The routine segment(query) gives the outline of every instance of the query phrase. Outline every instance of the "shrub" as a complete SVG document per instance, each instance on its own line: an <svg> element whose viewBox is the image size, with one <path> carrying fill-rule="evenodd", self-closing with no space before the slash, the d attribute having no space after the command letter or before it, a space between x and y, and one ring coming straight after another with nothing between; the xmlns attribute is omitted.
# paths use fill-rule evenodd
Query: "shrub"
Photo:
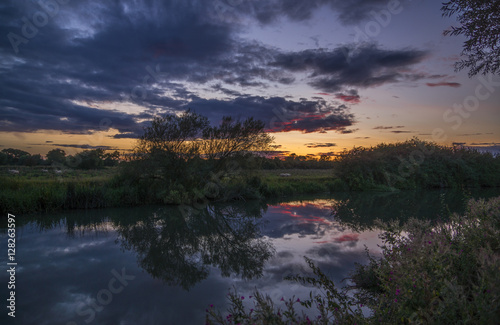
<svg viewBox="0 0 500 325"><path fill-rule="evenodd" d="M351 190L358 190L373 189L381 185L391 188L405 189L426 188L443 188L480 187L495 187L500 186L500 157L494 157L489 153L481 153L472 149L441 146L431 142L422 141L416 138L407 141L390 144L380 144L371 148L358 147L342 152L334 162L334 169L337 177L347 184Z"/></svg>

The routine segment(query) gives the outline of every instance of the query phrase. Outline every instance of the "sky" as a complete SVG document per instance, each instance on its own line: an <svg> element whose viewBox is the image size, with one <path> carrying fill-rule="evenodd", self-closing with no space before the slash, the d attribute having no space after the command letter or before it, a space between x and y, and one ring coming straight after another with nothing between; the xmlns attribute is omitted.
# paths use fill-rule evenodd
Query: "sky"
<svg viewBox="0 0 500 325"><path fill-rule="evenodd" d="M189 109L208 117L214 126L226 115L242 119L254 117L263 121L274 138L279 152L285 154L332 154L357 146L371 146L383 142L403 141L414 137L447 145L460 144L500 152L500 76L488 75L469 78L466 71L455 72L453 65L460 57L464 37L443 36L443 31L457 24L456 17L442 17L441 1L420 0L121 0L9 0L0 2L0 149L11 147L42 154L60 147L69 154L92 148L127 150L134 146L143 129L153 117L165 114L176 114Z"/></svg>

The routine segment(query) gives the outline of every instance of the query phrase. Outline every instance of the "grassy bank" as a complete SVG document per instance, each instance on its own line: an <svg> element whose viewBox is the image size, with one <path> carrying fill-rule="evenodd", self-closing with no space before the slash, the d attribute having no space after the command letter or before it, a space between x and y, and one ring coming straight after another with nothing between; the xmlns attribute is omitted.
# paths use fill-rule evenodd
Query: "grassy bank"
<svg viewBox="0 0 500 325"><path fill-rule="evenodd" d="M100 208L116 206L122 202L120 198L121 194L119 188L111 186L108 179L101 179L97 180L89 179L71 180L41 179L7 178L3 177L0 181L2 185L2 191L0 194L0 210L4 213L21 213L44 212L67 209L77 209Z"/></svg>
<svg viewBox="0 0 500 325"><path fill-rule="evenodd" d="M301 300L295 298L277 302L257 290L251 298L255 304L252 309L246 308L236 291L229 293L230 307L226 314L212 307L207 312L207 324L491 324L495 324L500 318L500 278L497 273L500 268L500 197L488 200L469 201L467 212L463 215L454 215L445 223L434 224L414 219L402 225L397 222L381 224L383 243L381 257L370 257L369 265L360 265L351 274L352 285L340 288L321 271L311 260L307 261L314 274L293 276L288 279L319 288L322 294ZM317 313L313 317L298 313L295 308L298 304Z"/></svg>
<svg viewBox="0 0 500 325"><path fill-rule="evenodd" d="M4 213L25 213L44 212L71 209L82 209L140 205L149 204L190 204L193 197L198 199L206 197L206 193L195 189L190 190L179 186L173 190L166 191L159 180L132 185L120 176L118 168L111 168L99 170L66 170L62 173L57 173L53 170L43 171L43 168L33 167L16 168L21 173L14 175L10 175L7 168L0 170L0 182L2 189L0 193L0 210ZM209 199L223 200L277 198L300 194L329 192L333 189L332 170L275 170L271 171L261 170L249 174L241 173L230 179L224 179L219 183L220 189L217 196ZM290 177L281 177L280 173L288 173Z"/></svg>

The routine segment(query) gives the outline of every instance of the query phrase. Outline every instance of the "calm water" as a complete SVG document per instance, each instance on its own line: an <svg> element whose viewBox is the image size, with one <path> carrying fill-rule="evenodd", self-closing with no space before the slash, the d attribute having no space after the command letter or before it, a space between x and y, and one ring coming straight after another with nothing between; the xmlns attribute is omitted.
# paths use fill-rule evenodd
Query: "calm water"
<svg viewBox="0 0 500 325"><path fill-rule="evenodd" d="M270 295L279 303L280 297L308 297L310 289L282 279L288 274L308 272L303 256L311 257L328 274L337 281L346 278L356 262L365 262L364 244L374 253L378 252L378 230L372 227L375 218L388 220L394 218L406 219L413 216L435 219L445 218L448 213L463 211L464 194L459 192L425 192L336 194L332 196L291 199L267 204L254 202L210 206L200 210L183 213L176 207L149 207L84 211L39 216L35 218L17 216L16 258L18 263L16 278L16 322L9 318L5 306L0 316L0 324L204 324L205 310L210 304L225 309L228 288L235 287L246 300L255 288ZM0 263L5 266L7 262L6 220L2 218L1 241L3 245ZM2 301L6 302L8 275L5 271L0 274ZM470 193L474 197L488 197L500 195L499 190Z"/></svg>

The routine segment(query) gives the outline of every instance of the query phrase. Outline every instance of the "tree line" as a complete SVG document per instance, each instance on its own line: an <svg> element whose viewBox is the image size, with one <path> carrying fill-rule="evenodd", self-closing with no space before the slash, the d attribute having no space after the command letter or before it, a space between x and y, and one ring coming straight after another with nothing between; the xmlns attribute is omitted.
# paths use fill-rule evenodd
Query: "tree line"
<svg viewBox="0 0 500 325"><path fill-rule="evenodd" d="M105 167L117 166L120 161L120 155L119 151L107 152L100 148L89 150L85 150L74 155L67 155L64 150L57 148L49 151L44 158L41 154L31 154L28 152L18 149L8 148L0 151L0 165L7 166L54 166L67 167L81 169L97 169Z"/></svg>

